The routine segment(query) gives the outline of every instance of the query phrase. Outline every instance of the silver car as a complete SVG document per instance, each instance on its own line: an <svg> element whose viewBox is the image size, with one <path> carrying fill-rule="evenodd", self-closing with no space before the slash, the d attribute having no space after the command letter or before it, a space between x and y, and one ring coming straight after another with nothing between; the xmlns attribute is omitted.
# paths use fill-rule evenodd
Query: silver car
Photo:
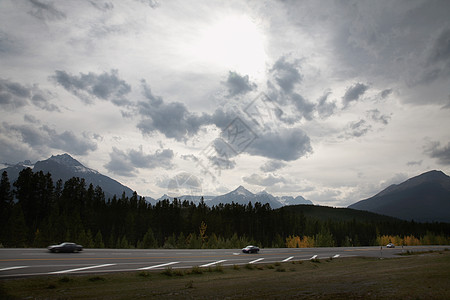
<svg viewBox="0 0 450 300"><path fill-rule="evenodd" d="M250 245L242 249L242 252L245 253L258 253L260 249L256 246L252 246Z"/></svg>
<svg viewBox="0 0 450 300"><path fill-rule="evenodd" d="M65 242L58 245L54 245L48 246L48 250L54 253L57 252L78 252L83 250L83 246L70 242Z"/></svg>

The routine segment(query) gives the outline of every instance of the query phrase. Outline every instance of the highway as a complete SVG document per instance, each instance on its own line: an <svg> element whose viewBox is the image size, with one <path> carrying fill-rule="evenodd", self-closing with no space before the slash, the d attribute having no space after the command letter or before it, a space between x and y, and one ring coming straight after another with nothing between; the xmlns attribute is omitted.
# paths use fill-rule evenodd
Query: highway
<svg viewBox="0 0 450 300"><path fill-rule="evenodd" d="M450 248L450 246L412 246L398 247L391 249L384 247L344 247L322 248L271 248L261 249L258 254L243 254L240 249L86 249L78 253L52 253L42 248L0 248L0 279L30 276L101 273L124 272L148 270L162 270L168 267L175 268L209 267L218 264L225 266L252 264L284 262L299 260L324 259L332 257L336 259L359 256L369 257L392 258L403 252L410 251L426 251L433 250L437 251Z"/></svg>

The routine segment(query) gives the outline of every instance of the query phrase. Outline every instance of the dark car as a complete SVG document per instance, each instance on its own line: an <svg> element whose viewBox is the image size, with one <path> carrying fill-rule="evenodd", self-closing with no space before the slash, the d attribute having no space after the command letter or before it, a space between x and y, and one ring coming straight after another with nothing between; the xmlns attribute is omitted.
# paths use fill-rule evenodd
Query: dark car
<svg viewBox="0 0 450 300"><path fill-rule="evenodd" d="M83 250L83 246L70 242L65 242L58 245L54 245L48 246L48 250L54 253L57 252L76 252L81 251Z"/></svg>
<svg viewBox="0 0 450 300"><path fill-rule="evenodd" d="M245 253L258 253L260 249L256 246L252 246L250 245L242 249L242 252Z"/></svg>

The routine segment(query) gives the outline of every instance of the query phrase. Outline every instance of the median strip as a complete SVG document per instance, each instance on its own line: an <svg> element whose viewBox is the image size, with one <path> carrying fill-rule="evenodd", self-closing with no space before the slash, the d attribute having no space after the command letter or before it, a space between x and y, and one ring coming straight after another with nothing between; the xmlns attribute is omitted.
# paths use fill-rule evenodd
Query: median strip
<svg viewBox="0 0 450 300"><path fill-rule="evenodd" d="M73 269L59 271L53 272L48 273L50 274L57 274L68 273L73 272L86 270L91 269L104 267L116 265L117 264L105 264L101 265L98 265L86 267Z"/></svg>

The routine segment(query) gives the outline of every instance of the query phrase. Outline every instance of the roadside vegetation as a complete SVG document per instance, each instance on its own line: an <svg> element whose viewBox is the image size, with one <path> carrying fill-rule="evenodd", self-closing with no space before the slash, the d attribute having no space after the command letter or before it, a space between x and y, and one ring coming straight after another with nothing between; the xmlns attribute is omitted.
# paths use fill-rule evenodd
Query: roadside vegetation
<svg viewBox="0 0 450 300"><path fill-rule="evenodd" d="M271 299L297 298L308 299L378 299L383 298L406 299L450 299L450 251L441 251L390 259L368 258L353 258L325 259L310 261L295 261L280 263L225 266L219 265L205 268L195 267L188 269L171 269L109 274L71 275L0 280L0 299L153 299L183 299L187 298L200 299L252 299L256 298Z"/></svg>
<svg viewBox="0 0 450 300"><path fill-rule="evenodd" d="M188 201L164 200L152 206L135 193L130 197L123 195L106 199L103 191L99 186L87 185L84 179L72 178L64 182L60 180L54 183L50 173L35 172L28 168L21 171L16 181L11 184L5 171L2 175L0 185L0 247L43 247L64 241L72 241L89 248L237 248L252 244L262 247L311 247L385 245L389 242L400 245L450 244L450 223L424 223L408 222L385 216L349 209L324 207L309 205L291 206L273 210L268 204L250 203L243 205L232 203L209 207L202 201L197 204Z"/></svg>

